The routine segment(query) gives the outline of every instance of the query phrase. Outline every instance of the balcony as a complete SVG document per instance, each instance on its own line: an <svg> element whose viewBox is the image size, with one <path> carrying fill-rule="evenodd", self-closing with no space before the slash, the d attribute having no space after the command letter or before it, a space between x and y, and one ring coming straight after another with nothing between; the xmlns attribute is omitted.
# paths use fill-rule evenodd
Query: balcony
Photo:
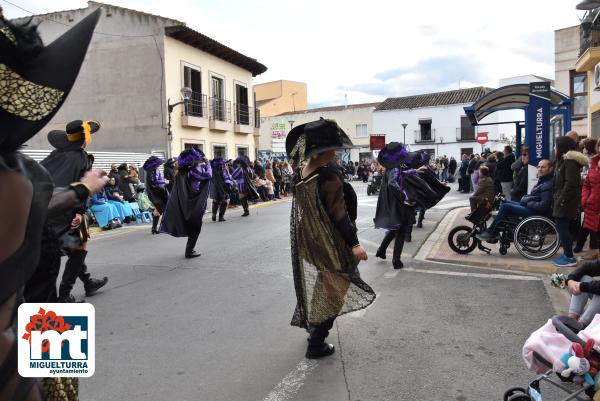
<svg viewBox="0 0 600 401"><path fill-rule="evenodd" d="M254 117L254 108L244 104L235 104L235 116L234 131L237 133L250 134L254 133L253 123Z"/></svg>
<svg viewBox="0 0 600 401"><path fill-rule="evenodd" d="M580 25L580 37L579 58L576 63L576 72L593 71L594 67L600 60L600 19L596 17L600 14L600 9L594 9L586 13Z"/></svg>
<svg viewBox="0 0 600 401"><path fill-rule="evenodd" d="M211 129L225 131L231 130L231 102L224 99L220 98L211 97L209 103L210 107L209 114L209 128Z"/></svg>
<svg viewBox="0 0 600 401"><path fill-rule="evenodd" d="M187 105L183 110L181 126L203 128L209 127L208 111L207 96L199 92L193 92Z"/></svg>
<svg viewBox="0 0 600 401"><path fill-rule="evenodd" d="M456 140L459 142L471 142L476 141L476 134L475 129L474 127L470 127L468 128L456 128Z"/></svg>
<svg viewBox="0 0 600 401"><path fill-rule="evenodd" d="M414 130L414 135L415 143L434 143L435 141L435 136L436 130L434 129L430 129L432 130Z"/></svg>

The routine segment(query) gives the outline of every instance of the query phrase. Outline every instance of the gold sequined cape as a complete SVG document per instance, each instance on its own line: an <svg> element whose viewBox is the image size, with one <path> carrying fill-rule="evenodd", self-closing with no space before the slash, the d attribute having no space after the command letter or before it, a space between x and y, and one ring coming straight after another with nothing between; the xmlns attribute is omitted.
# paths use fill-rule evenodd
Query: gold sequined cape
<svg viewBox="0 0 600 401"><path fill-rule="evenodd" d="M291 324L305 329L310 325L317 325L343 314L365 308L375 300L375 293L361 278L351 249L334 225L319 196L319 176L318 172L298 181L295 185L291 216L291 250L294 281L297 299L297 304Z"/></svg>

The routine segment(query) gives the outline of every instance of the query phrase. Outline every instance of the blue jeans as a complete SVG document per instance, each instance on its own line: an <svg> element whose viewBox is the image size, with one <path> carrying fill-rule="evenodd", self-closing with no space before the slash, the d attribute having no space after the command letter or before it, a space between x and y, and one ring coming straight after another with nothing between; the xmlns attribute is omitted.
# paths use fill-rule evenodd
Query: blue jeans
<svg viewBox="0 0 600 401"><path fill-rule="evenodd" d="M526 217L534 215L533 211L517 202L506 200L501 206L498 213L494 219L488 230L492 234L496 235L496 227L498 224L500 222L508 216L515 216Z"/></svg>
<svg viewBox="0 0 600 401"><path fill-rule="evenodd" d="M566 257L573 258L572 243L572 238L569 230L572 219L568 217L555 217L555 222L558 235L563 247L564 254Z"/></svg>

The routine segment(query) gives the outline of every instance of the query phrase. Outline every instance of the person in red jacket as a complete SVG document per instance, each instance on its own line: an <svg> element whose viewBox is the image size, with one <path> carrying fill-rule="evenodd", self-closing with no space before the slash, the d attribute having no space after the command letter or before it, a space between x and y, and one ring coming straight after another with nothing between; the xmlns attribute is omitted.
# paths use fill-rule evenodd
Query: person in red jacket
<svg viewBox="0 0 600 401"><path fill-rule="evenodd" d="M600 245L599 241L600 221L600 155L596 154L591 160L590 166L582 190L582 198L581 198L584 214L583 228L589 230L590 234L590 242L589 251L583 255L583 260L594 260L598 258ZM595 150L598 154L598 143Z"/></svg>

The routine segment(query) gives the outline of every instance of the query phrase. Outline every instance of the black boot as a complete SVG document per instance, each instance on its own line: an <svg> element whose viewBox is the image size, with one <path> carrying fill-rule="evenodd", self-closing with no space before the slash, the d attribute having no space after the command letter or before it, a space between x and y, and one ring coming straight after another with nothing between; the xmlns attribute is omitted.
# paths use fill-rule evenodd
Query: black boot
<svg viewBox="0 0 600 401"><path fill-rule="evenodd" d="M243 217L249 216L249 209L248 202L247 198L245 198L240 201L242 205L244 212L242 216Z"/></svg>
<svg viewBox="0 0 600 401"><path fill-rule="evenodd" d="M308 339L308 345L305 357L309 359L316 359L330 355L335 352L335 347L331 344L326 343L325 340L329 333L329 330L332 328L334 320L332 319L315 326L310 326L309 331L310 335Z"/></svg>
<svg viewBox="0 0 600 401"><path fill-rule="evenodd" d="M152 219L153 217L152 228L152 234L159 234L159 231L157 230L158 224L160 217L161 216L154 216L153 214Z"/></svg>
<svg viewBox="0 0 600 401"><path fill-rule="evenodd" d="M411 242L412 240L412 235L413 225L408 225L405 230L404 237L404 241L407 242Z"/></svg>
<svg viewBox="0 0 600 401"><path fill-rule="evenodd" d="M228 202L224 201L220 204L219 211L219 217L218 221L221 222L227 221L224 219L224 215L227 209L228 204L226 203Z"/></svg>
<svg viewBox="0 0 600 401"><path fill-rule="evenodd" d="M212 204L212 220L214 223L217 219L217 213L219 209L219 205L217 202L213 201Z"/></svg>
<svg viewBox="0 0 600 401"><path fill-rule="evenodd" d="M186 244L185 257L189 259L201 256L201 254L195 252L194 248L196 244L200 231L196 232L193 232L188 235L188 239Z"/></svg>
<svg viewBox="0 0 600 401"><path fill-rule="evenodd" d="M386 259L386 251L389 245L393 239L395 235L395 231L389 230L391 231L387 231L381 244L376 253L376 257L383 259Z"/></svg>
<svg viewBox="0 0 600 401"><path fill-rule="evenodd" d="M405 232L401 227L396 233L394 246L392 262L394 269L400 269L404 267L401 258L405 238Z"/></svg>
<svg viewBox="0 0 600 401"><path fill-rule="evenodd" d="M84 263L85 258L88 252L84 250L77 249L69 251L68 259L66 263L61 282L59 286L58 298L58 302L77 302L71 294L71 291L80 272Z"/></svg>
<svg viewBox="0 0 600 401"><path fill-rule="evenodd" d="M86 296L91 296L108 282L108 277L104 276L102 279L98 279L92 278L90 274L87 270L87 265L84 263L78 276L80 280L84 283L84 287Z"/></svg>

